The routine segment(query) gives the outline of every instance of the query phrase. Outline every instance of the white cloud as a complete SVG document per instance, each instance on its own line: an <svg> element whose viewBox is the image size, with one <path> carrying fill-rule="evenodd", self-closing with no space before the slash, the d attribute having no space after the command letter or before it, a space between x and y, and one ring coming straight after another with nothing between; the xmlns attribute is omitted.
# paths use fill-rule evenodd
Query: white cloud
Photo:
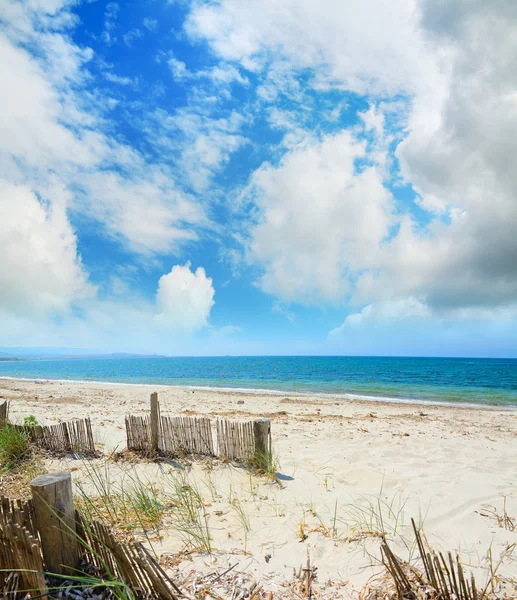
<svg viewBox="0 0 517 600"><path fill-rule="evenodd" d="M137 78L131 78L117 75L109 72L105 72L104 75L105 79L110 82L115 83L126 86L137 86L138 82Z"/></svg>
<svg viewBox="0 0 517 600"><path fill-rule="evenodd" d="M99 98L89 85L91 77L86 68L91 53L74 45L70 39L53 28L46 30L44 26L49 12L68 15L65 2L60 8L50 9L27 4L12 10L0 38L0 67L5 88L9 93L0 95L0 176L14 183L28 186L36 195L48 188L50 179L57 181L68 191L68 208L81 213L88 219L96 219L109 235L136 252L147 256L178 251L182 243L198 239L198 227L206 227L208 222L203 206L179 189L167 164L150 159L131 147L120 143L108 133L109 98ZM111 24L116 14L116 4L108 7ZM38 52L28 53L26 45L36 48Z"/></svg>
<svg viewBox="0 0 517 600"><path fill-rule="evenodd" d="M412 323L425 321L430 318L432 313L428 307L416 298L412 297L401 299L391 302L380 302L365 306L360 312L349 314L345 319L342 325L330 331L329 336L330 339L346 336L347 332L373 326L382 327L386 326L390 327L394 324L398 326L402 323Z"/></svg>
<svg viewBox="0 0 517 600"><path fill-rule="evenodd" d="M265 271L259 282L261 288L286 302L313 303L329 302L341 304L350 290L350 280L363 270L375 265L378 249L388 234L392 219L393 202L391 196L383 186L378 170L373 165L357 173L355 163L365 156L365 143L358 141L347 131L327 136L320 141L309 138L288 152L277 167L266 164L254 173L250 185L243 191L243 198L256 204L256 222L251 229L247 246L248 261L261 267Z"/></svg>
<svg viewBox="0 0 517 600"><path fill-rule="evenodd" d="M418 19L419 13L417 0L387 3L377 0L324 0L318 3L311 0L290 0L280 3L275 0L252 0L248 2L237 0L223 0L217 3L200 3L195 6L187 21L186 30L192 37L205 39L220 56L229 61L238 61L246 68L254 70L273 64L272 69L287 65L294 69L314 69L314 79L319 87L335 86L361 93L395 94L402 92L412 92L416 81L433 74L433 64L425 50L425 46L419 34ZM433 83L425 80L425 86Z"/></svg>
<svg viewBox="0 0 517 600"><path fill-rule="evenodd" d="M271 123L292 132L283 140L288 152L278 167L264 166L254 174L247 192L256 197L258 222L252 232L248 258L265 269L259 285L281 299L295 302L339 300L349 293L356 304L375 303L382 297L394 302L414 295L438 312L459 307L497 307L511 304L517 294L517 185L512 161L517 152L517 77L511 57L517 53L517 14L509 1L457 0L406 0L402 2L323 0L253 1L223 0L195 5L185 26L189 36L206 40L219 57L260 74L263 84L258 94L269 103L290 89L289 99L301 102L294 82L300 73L315 91L347 89L373 99L370 110L360 115L372 141L359 156L374 167L370 182L375 188L373 199L389 195L381 187L391 173L390 146L401 141L386 133L383 100L399 95L408 99L395 109L399 128L407 136L396 152L405 181L412 184L419 195L416 201L428 213L426 226L420 224L401 202L395 218L372 219L373 231L349 230L346 225L370 206L370 191L364 181L359 188L365 202L352 199L356 186L366 175L350 174L332 189L339 166L329 166L324 144L314 143L300 169L293 157L302 157L300 131L295 119L273 108L270 112ZM336 190L347 186L350 197L340 202ZM388 239L375 233L378 222L383 233L391 225ZM341 224L336 224L336 206L340 211ZM365 252L359 239L365 239Z"/></svg>
<svg viewBox="0 0 517 600"><path fill-rule="evenodd" d="M176 110L174 114L169 114L162 110L158 110L148 117L150 121L149 134L154 144L178 166L178 172L182 173L184 180L197 192L206 190L214 175L220 171L227 163L234 152L248 141L240 132L246 118L234 110L225 117L215 118L208 116L193 106Z"/></svg>
<svg viewBox="0 0 517 600"><path fill-rule="evenodd" d="M156 300L157 308L157 318L159 322L178 329L193 330L206 326L211 309L214 304L214 289L212 285L212 279L207 277L204 268L198 267L194 273L190 269L190 263L183 266L178 265L174 266L169 274L164 275L160 278Z"/></svg>
<svg viewBox="0 0 517 600"><path fill-rule="evenodd" d="M153 32L157 29L158 24L158 20L148 17L147 17L143 19L143 26L150 31Z"/></svg>
<svg viewBox="0 0 517 600"><path fill-rule="evenodd" d="M517 52L517 13L506 0L462 2L423 2L423 24L430 48L437 55L442 72L448 75L447 92L442 101L430 106L424 98L416 97L409 123L409 135L397 150L404 175L421 195L423 206L438 214L446 214L451 222L434 221L426 238L405 229L400 237L394 276L403 279L404 287L425 289L430 303L440 306L472 305L491 306L513 302L517 293L517 181L514 175L513 158L517 152L517 77L511 57Z"/></svg>
<svg viewBox="0 0 517 600"><path fill-rule="evenodd" d="M13 185L0 178L0 246L2 250L2 267L0 271L0 309L19 315L30 315L43 316L48 313L60 313L68 311L70 304L94 296L95 290L89 283L77 252L75 235L66 216L64 190L53 189L52 198L39 200L27 187Z"/></svg>
<svg viewBox="0 0 517 600"><path fill-rule="evenodd" d="M124 42L128 47L132 47L134 42L139 39L143 37L143 33L140 29L136 28L129 31L123 35Z"/></svg>
<svg viewBox="0 0 517 600"><path fill-rule="evenodd" d="M236 82L242 85L247 85L250 81L240 73L234 66L226 64L217 65L209 68L193 71L188 69L186 63L171 56L167 61L169 67L175 80L178 81L208 80L217 85L227 85L231 83Z"/></svg>

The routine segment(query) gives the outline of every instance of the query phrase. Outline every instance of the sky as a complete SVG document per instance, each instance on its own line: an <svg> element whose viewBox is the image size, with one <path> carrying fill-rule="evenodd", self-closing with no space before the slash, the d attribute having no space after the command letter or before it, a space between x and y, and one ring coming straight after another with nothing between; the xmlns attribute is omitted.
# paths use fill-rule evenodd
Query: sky
<svg viewBox="0 0 517 600"><path fill-rule="evenodd" d="M50 346L177 355L276 354L466 356L517 356L517 69L517 3L513 0L144 0L109 2L102 0L2 0L0 12L0 346Z"/></svg>

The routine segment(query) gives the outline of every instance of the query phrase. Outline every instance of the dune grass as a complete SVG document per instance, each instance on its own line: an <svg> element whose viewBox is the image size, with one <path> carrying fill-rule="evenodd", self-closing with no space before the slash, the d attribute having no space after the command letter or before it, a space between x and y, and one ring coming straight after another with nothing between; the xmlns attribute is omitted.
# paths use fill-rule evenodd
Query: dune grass
<svg viewBox="0 0 517 600"><path fill-rule="evenodd" d="M32 453L29 436L29 434L8 424L0 430L0 469L7 471L12 470L22 462L30 457Z"/></svg>
<svg viewBox="0 0 517 600"><path fill-rule="evenodd" d="M115 533L124 538L141 533L149 540L149 535L158 533L163 524L164 516L172 508L160 494L156 486L150 482L143 481L136 473L123 473L122 478L115 478L110 471L109 463L105 462L102 466L93 466L85 461L84 466L85 474L82 481L77 481L77 490L76 501L78 509L88 520L97 520L112 527Z"/></svg>
<svg viewBox="0 0 517 600"><path fill-rule="evenodd" d="M169 484L169 488L166 492L173 506L169 526L179 534L189 549L204 551L210 553L212 552L212 537L202 495L194 481L190 479L184 471L178 474L172 474Z"/></svg>

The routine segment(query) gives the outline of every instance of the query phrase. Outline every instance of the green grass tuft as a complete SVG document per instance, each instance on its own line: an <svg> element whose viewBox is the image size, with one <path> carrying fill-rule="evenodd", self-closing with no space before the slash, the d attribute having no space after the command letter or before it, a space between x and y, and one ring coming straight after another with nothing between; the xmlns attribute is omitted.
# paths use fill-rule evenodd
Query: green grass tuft
<svg viewBox="0 0 517 600"><path fill-rule="evenodd" d="M0 469L4 469L10 471L31 455L31 449L28 434L25 432L9 425L0 430Z"/></svg>

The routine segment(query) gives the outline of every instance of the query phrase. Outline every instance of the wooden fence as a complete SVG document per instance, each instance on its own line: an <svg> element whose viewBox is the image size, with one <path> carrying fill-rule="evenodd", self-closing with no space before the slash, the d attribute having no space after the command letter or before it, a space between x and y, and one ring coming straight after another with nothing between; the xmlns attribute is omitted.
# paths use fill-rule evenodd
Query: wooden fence
<svg viewBox="0 0 517 600"><path fill-rule="evenodd" d="M217 434L217 443L219 456L226 459L246 462L250 462L255 457L255 444L253 432L253 421L244 422L225 420L217 420L216 428Z"/></svg>
<svg viewBox="0 0 517 600"><path fill-rule="evenodd" d="M88 456L95 456L96 454L90 418L86 419L71 421L48 426L36 425L10 425L15 428L27 434L32 442L38 446L49 451L57 453L73 453Z"/></svg>
<svg viewBox="0 0 517 600"><path fill-rule="evenodd" d="M183 595L181 591L142 544L138 542L125 544L116 540L107 526L96 521L87 522L76 511L76 535L79 540L81 563L87 572L94 572L97 579L102 578L122 588L128 586L136 598L164 600L176 600ZM32 502L13 501L0 496L0 597L17 598L47 598L47 585L45 579L44 551L41 543L33 509ZM81 574L79 569L74 575Z"/></svg>
<svg viewBox="0 0 517 600"><path fill-rule="evenodd" d="M210 456L215 456L215 452L210 419L201 417L161 417L160 421L159 448L163 453L172 456L178 456L188 454Z"/></svg>
<svg viewBox="0 0 517 600"><path fill-rule="evenodd" d="M127 444L128 451L129 450L137 452L152 453L151 432L150 417L142 417L127 415L125 419Z"/></svg>
<svg viewBox="0 0 517 600"><path fill-rule="evenodd" d="M151 415L140 417L128 415L126 419L127 450L146 453L157 452L167 456L199 455L204 456L217 456L221 458L247 463L255 463L258 467L263 468L270 464L271 452L271 425L269 419L257 419L245 422L220 419L213 421L209 418L184 416L171 417L161 416L155 393L151 398Z"/></svg>
<svg viewBox="0 0 517 600"><path fill-rule="evenodd" d="M139 541L125 544L116 540L108 527L97 521L87 523L77 514L78 535L85 541L83 545L83 555L89 565L94 565L100 573L115 581L124 582L138 598L158 598L164 600L177 600L178 596L183 596L181 591Z"/></svg>
<svg viewBox="0 0 517 600"><path fill-rule="evenodd" d="M0 592L2 597L15 598L18 592L21 598L25 596L24 590L31 590L32 597L39 597L46 598L46 587L41 546L36 530L31 502L12 501L4 497L0 497Z"/></svg>

